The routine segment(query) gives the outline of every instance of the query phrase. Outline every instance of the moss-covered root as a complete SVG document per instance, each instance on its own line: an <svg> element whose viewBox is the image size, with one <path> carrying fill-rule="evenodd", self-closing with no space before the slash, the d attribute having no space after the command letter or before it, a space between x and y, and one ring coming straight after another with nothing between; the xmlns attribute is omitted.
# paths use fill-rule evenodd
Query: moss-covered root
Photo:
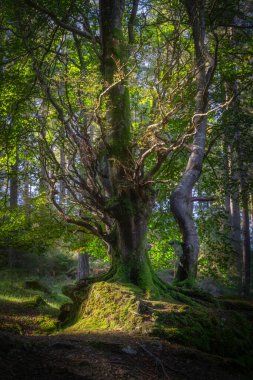
<svg viewBox="0 0 253 380"><path fill-rule="evenodd" d="M66 331L77 332L91 330L113 330L136 331L146 332L150 330L152 322L152 317L149 313L144 301L142 301L140 297L143 293L138 288L132 285L124 285L113 283L103 282L100 282L89 285L86 289L83 300L74 314L75 308L74 304L71 311L70 309L69 318L65 322L68 326Z"/></svg>
<svg viewBox="0 0 253 380"><path fill-rule="evenodd" d="M73 305L67 305L63 320L66 333L83 332L92 330L121 331L147 333L207 352L231 358L240 362L249 363L248 353L253 351L253 334L251 325L243 313L239 313L230 309L230 302L225 305L215 303L200 292L194 291L195 300L191 297L193 290L187 290L186 294L173 288L168 291L169 296L162 299L146 298L144 292L139 288L130 284L122 284L110 282L98 282L89 285L79 290L75 289L72 295Z"/></svg>
<svg viewBox="0 0 253 380"><path fill-rule="evenodd" d="M63 291L68 296L72 299L76 297L75 293L86 287L87 285L99 282L106 282L115 283L129 285L133 284L137 287L141 289L144 294L146 298L160 298L164 297L168 294L168 290L171 289L171 286L167 284L157 276L157 275L153 270L148 260L141 268L142 269L138 271L138 275L136 277L136 281L132 281L129 277L129 274L126 267L119 265L115 266L117 267L112 266L108 272L96 277L91 277L84 280L79 281L75 286L65 287Z"/></svg>
<svg viewBox="0 0 253 380"><path fill-rule="evenodd" d="M253 335L252 326L242 314L222 309L217 309L216 307L210 308L198 305L172 305L166 304L164 310L156 310L156 324L153 330L153 334L175 342L182 344L186 346L193 347L205 352L231 358L241 361L248 356L248 353L253 351Z"/></svg>
<svg viewBox="0 0 253 380"><path fill-rule="evenodd" d="M142 291L145 298L161 298L165 296L169 288L169 286L162 281L153 271L148 262L146 262L142 267L140 271L138 271L138 276L136 276L136 280L134 283L130 280L125 271L120 267L118 267L114 274L110 277L108 281L112 283L124 284L130 286L134 284L136 289L138 288Z"/></svg>

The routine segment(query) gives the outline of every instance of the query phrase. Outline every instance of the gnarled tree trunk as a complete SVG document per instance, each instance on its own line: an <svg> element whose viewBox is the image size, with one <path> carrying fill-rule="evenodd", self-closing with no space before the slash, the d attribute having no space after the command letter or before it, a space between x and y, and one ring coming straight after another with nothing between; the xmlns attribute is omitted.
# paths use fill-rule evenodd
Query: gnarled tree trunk
<svg viewBox="0 0 253 380"><path fill-rule="evenodd" d="M147 250L146 233L147 233L148 221L151 210L151 203L145 203L137 198L131 203L128 198L128 205L131 205L127 211L124 205L123 208L120 204L115 211L115 216L116 222L114 231L112 237L111 251L112 269L115 277L127 282L130 282L143 288L152 290L154 284L152 276L152 272L146 250Z"/></svg>
<svg viewBox="0 0 253 380"><path fill-rule="evenodd" d="M208 105L208 90L214 67L214 61L207 50L206 43L205 18L205 8L204 1L190 0L183 1L187 11L192 30L195 50L196 68L196 74L195 74L197 90L196 99L196 112L192 119L192 123L195 131L191 150L186 169L181 178L180 182L171 196L171 209L181 231L183 240L183 252L177 274L177 279L180 281L195 279L197 272L197 263L199 248L198 234L195 226L190 205L192 193L192 189L200 177L205 147L207 118L206 114Z"/></svg>
<svg viewBox="0 0 253 380"><path fill-rule="evenodd" d="M130 115L130 102L126 76L126 70L129 48L123 36L122 21L125 5L125 0L100 0L100 23L102 42L102 56L101 73L103 77L105 89L108 93L106 101L107 108L106 123L105 127L106 135L104 143L106 151L102 159L109 177L107 189L111 198L108 208L112 217L115 222L111 234L110 248L111 260L111 269L109 274L119 280L133 283L147 290L154 290L156 277L152 272L146 250L146 236L148 220L153 204L152 192L148 188L140 190L134 187L129 174L133 168L133 164L131 156L130 133L131 122Z"/></svg>

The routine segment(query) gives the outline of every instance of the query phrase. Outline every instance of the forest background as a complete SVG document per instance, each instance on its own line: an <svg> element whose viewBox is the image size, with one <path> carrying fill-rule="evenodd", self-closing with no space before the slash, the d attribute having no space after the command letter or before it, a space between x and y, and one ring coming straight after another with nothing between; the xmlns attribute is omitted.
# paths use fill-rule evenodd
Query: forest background
<svg viewBox="0 0 253 380"><path fill-rule="evenodd" d="M248 295L250 290L250 261L252 222L252 116L251 92L252 76L252 34L250 2L192 3L204 28L204 43L205 55L203 63L196 61L196 39L193 29L198 26L187 10L191 2L126 2L124 15L118 15L123 21L118 31L122 36L111 36L110 67L101 73L100 63L106 42L100 40L99 8L97 3L67 2L38 4L32 1L23 1L18 6L6 1L2 6L1 49L1 250L2 265L21 266L34 261L34 273L37 269L35 262L50 252L57 251L64 261L69 253L88 253L91 259L96 258L108 261L108 233L115 217L113 208L120 202L121 174L117 173L115 189L109 189L105 178L108 173L108 162L119 160L127 186L134 181L139 192L151 185L155 197L145 218L149 224L146 249L155 270L167 268L174 278L181 259L185 254L187 234L173 209L172 195L183 180L196 145L198 123L206 123L202 174L201 167L187 192L187 213L197 227L198 237L187 243L197 246L198 276L216 279L221 284ZM205 75L211 70L208 86L208 109L202 110L202 120L196 121L196 94L201 66L205 65ZM105 123L113 123L114 116L108 114L108 109L114 107L127 116L116 115L122 123L129 122L130 140L125 141L122 131L113 143L121 150L120 154L109 147L112 134ZM128 99L120 99L124 104L124 110L107 97L118 86L127 87ZM139 202L131 200L122 212L127 215L129 208L140 209ZM130 163L120 156L130 150ZM143 205L150 203L150 197L146 198ZM116 12L122 12L115 4Z"/></svg>

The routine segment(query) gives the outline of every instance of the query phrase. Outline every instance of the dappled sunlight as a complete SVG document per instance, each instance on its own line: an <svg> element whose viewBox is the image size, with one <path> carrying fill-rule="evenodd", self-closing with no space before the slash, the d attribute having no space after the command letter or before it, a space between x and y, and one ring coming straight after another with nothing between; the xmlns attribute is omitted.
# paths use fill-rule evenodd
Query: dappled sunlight
<svg viewBox="0 0 253 380"><path fill-rule="evenodd" d="M55 293L51 293L46 286L40 286L45 291L26 288L27 284L31 284L31 280L27 279L26 274L21 272L19 277L17 274L6 271L0 282L0 330L10 332L21 335L34 335L51 333L56 330L58 322L57 317L60 305L68 299L67 297L62 295L58 289L59 285L54 288ZM39 280L36 280L39 286ZM32 282L36 284L35 280Z"/></svg>
<svg viewBox="0 0 253 380"><path fill-rule="evenodd" d="M11 294L0 294L0 301L5 301L14 302L18 304L22 304L24 302L24 298L23 298L16 296L15 296ZM25 297L25 301L30 299L28 298L28 296L26 299Z"/></svg>

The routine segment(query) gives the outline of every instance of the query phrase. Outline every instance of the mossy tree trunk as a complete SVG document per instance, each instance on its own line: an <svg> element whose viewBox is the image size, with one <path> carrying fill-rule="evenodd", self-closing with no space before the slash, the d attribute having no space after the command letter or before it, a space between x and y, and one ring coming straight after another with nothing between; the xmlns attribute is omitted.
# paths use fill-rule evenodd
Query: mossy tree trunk
<svg viewBox="0 0 253 380"><path fill-rule="evenodd" d="M149 126L152 138L145 131L149 129L144 125L142 136L144 143L144 147L136 141L137 137L131 133L131 116L128 78L135 66L137 57L130 45L134 43L133 28L137 14L138 0L127 2L123 0L99 0L99 13L100 31L96 33L96 24L92 21L95 13L89 5L80 18L84 23L72 23L77 17L79 11L72 17L66 17L66 22L54 12L35 2L29 0L25 2L35 10L34 17L41 13L48 16L57 26L73 33L81 69L84 61L80 41L87 43L87 50L94 47L93 52L100 61L103 88L91 113L90 120L87 126L81 116L80 123L76 122L77 115L72 116L74 107L66 111L64 96L53 90L44 70L43 63L38 60L27 41L27 35L20 30L25 47L31 57L36 77L49 103L55 110L69 140L68 156L78 157L78 165L67 169L58 160L52 147L42 133L43 149L50 163L47 174L52 202L65 221L78 226L107 242L111 247L112 268L109 275L148 288L160 282L153 273L146 255L146 235L148 219L154 205L154 195L151 188L161 167L166 161L168 154L177 148L177 143L163 138L163 130L158 137L153 129L168 124L171 111L154 117L158 122ZM194 235L194 241L185 244L185 253L189 252L190 260L184 261L191 263L185 266L187 275L196 274L196 254L192 255L192 249L198 246L194 226L189 209L189 199L193 187L200 175L205 143L206 117L201 114L207 110L208 89L212 70L212 62L206 48L204 23L205 17L203 13L204 1L184 0L191 23L196 53L196 80L197 86L196 109L197 115L194 119L193 126L196 130L193 146L187 167L182 179L173 196L174 213L186 240ZM72 214L67 212L57 199L57 181L65 181L69 196L80 211ZM94 126L98 129L98 142L93 141L89 128ZM87 76L82 68L81 74L85 83ZM51 176L51 167L56 168ZM59 100L53 94L58 93ZM131 60L128 55L133 52ZM129 35L126 36L127 25Z"/></svg>
<svg viewBox="0 0 253 380"><path fill-rule="evenodd" d="M153 272L150 263L147 253L147 245L146 236L148 225L148 220L151 212L152 196L150 196L150 199L145 202L137 197L130 201L129 198L125 198L125 205L123 199L121 202L115 209L114 214L116 222L112 232L111 249L111 253L112 275L115 280L132 283L147 291L155 292L158 285L157 278Z"/></svg>
<svg viewBox="0 0 253 380"><path fill-rule="evenodd" d="M131 117L130 116L130 103L126 75L126 69L128 57L128 47L123 36L122 23L125 2L121 0L104 0L100 2L100 21L102 48L101 71L104 83L104 88L108 95L106 101L107 114L103 132L104 132L104 142L106 147L110 178L113 193L118 192L120 181L123 181L122 187L126 181L126 173L124 165L131 165L130 138Z"/></svg>
<svg viewBox="0 0 253 380"><path fill-rule="evenodd" d="M110 275L117 280L132 283L146 290L153 290L155 281L146 251L146 237L148 221L153 205L153 195L151 190L147 187L141 189L133 185L132 176L134 165L132 157L131 138L131 126L130 103L127 79L127 70L129 46L123 34L122 21L125 5L125 0L100 0L100 21L102 48L102 57L101 72L103 77L105 90L109 89L105 104L107 108L104 144L106 148L103 158L103 165L106 165L109 178L109 193L111 200L109 210L114 222L110 237L111 270Z"/></svg>

